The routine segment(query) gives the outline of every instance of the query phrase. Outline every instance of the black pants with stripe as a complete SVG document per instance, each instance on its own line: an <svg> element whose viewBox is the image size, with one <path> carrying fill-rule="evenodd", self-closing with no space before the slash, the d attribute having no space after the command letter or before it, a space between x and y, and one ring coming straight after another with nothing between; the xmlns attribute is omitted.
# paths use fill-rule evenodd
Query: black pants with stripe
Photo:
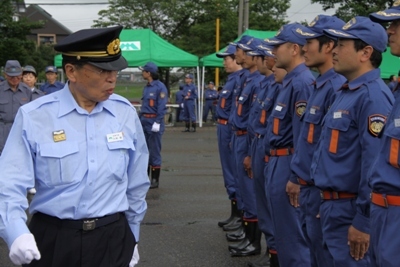
<svg viewBox="0 0 400 267"><path fill-rule="evenodd" d="M50 223L38 216L33 215L29 228L35 238L39 250L42 258L38 261L34 260L28 265L22 265L25 267L104 267L128 267L130 261L136 244L135 238L124 215L120 216L119 220L104 226L88 231L72 229L60 226Z"/></svg>

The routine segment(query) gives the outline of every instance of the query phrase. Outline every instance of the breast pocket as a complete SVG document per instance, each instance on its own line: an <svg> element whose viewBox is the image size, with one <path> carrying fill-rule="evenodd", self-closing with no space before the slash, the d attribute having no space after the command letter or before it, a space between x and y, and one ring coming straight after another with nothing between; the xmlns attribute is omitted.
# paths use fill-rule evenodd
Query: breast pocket
<svg viewBox="0 0 400 267"><path fill-rule="evenodd" d="M285 120L285 118L287 114L287 108L279 105L276 105L271 115L272 123L272 131L274 135L279 135L281 131L279 130L281 129L286 128L288 123Z"/></svg>
<svg viewBox="0 0 400 267"><path fill-rule="evenodd" d="M109 152L108 153L107 159L108 168L110 172L109 179L116 180L120 182L127 180L127 170L129 163L129 150L135 151L135 147L132 140L126 139L120 141L107 143L108 148Z"/></svg>
<svg viewBox="0 0 400 267"><path fill-rule="evenodd" d="M56 186L68 184L81 181L87 169L87 162L78 156L79 150L78 142L74 142L62 141L64 142L39 144L39 156L37 156L36 162L38 177L36 177L49 186Z"/></svg>
<svg viewBox="0 0 400 267"><path fill-rule="evenodd" d="M245 104L248 99L248 95L241 95L238 100L237 114L238 116L242 116L243 112L244 112L243 108L245 107Z"/></svg>
<svg viewBox="0 0 400 267"><path fill-rule="evenodd" d="M385 145L385 150L383 151L387 151L389 152L387 158L388 162L394 167L396 168L400 168L400 153L399 155L400 149L400 127L395 127L394 123L392 122L388 122L385 126L383 134L388 137L389 142L385 142L384 147Z"/></svg>
<svg viewBox="0 0 400 267"><path fill-rule="evenodd" d="M317 141L318 141L320 135L320 131L321 127L315 127L321 124L323 117L323 113L318 113L316 114L304 113L301 119L304 123L304 127L306 127L306 130L302 133L306 135L305 137L308 143L312 144Z"/></svg>
<svg viewBox="0 0 400 267"><path fill-rule="evenodd" d="M346 146L348 142L345 138L345 137L344 133L348 132L349 129L351 124L351 119L347 117L336 118L338 119L329 118L331 119L325 121L326 128L327 127L331 129L331 136L329 148L329 152L336 154L339 151L337 150L342 148L343 147L339 147L339 142L340 140L340 144L344 147Z"/></svg>
<svg viewBox="0 0 400 267"><path fill-rule="evenodd" d="M0 113L4 113L6 112L8 107L9 107L9 101L8 99L4 99L0 98Z"/></svg>

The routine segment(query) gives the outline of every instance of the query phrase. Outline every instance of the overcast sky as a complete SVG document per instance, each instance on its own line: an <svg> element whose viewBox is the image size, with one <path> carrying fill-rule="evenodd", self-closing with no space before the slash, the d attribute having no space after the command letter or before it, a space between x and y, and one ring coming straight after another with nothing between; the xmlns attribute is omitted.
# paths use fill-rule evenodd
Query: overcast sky
<svg viewBox="0 0 400 267"><path fill-rule="evenodd" d="M25 0L25 4L40 4L42 8L52 15L52 17L74 32L75 31L86 28L90 28L94 20L98 19L98 12L103 9L107 8L108 0L31 0ZM287 19L292 22L305 20L310 21L318 14L322 14L333 15L334 10L323 11L320 5L316 4L311 4L311 0L291 0L291 6L287 13ZM48 4L63 3L69 5L50 5ZM82 5L82 3L95 3L88 5Z"/></svg>

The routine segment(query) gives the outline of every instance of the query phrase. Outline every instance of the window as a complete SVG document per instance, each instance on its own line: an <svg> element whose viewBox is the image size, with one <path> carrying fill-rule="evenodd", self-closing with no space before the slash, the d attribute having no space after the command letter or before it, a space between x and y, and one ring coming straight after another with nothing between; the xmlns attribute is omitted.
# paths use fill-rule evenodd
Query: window
<svg viewBox="0 0 400 267"><path fill-rule="evenodd" d="M38 45L49 44L55 44L56 42L56 35L54 34L38 34Z"/></svg>

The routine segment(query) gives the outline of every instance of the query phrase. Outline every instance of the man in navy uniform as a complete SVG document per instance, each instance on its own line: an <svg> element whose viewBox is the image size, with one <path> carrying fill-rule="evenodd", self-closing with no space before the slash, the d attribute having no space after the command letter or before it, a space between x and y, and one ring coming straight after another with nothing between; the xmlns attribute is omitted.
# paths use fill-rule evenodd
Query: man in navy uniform
<svg viewBox="0 0 400 267"><path fill-rule="evenodd" d="M158 188L162 161L161 156L161 141L165 128L164 117L167 110L166 106L168 98L168 91L164 84L159 80L158 67L152 62L148 62L145 66L138 68L142 70L142 76L148 82L143 90L142 103L140 114L140 118L146 139L146 141L150 154L148 172L151 173L151 184L150 188Z"/></svg>
<svg viewBox="0 0 400 267"><path fill-rule="evenodd" d="M129 66L121 54L119 35L123 26L82 30L67 36L53 48L63 55L63 67L69 82L63 90L42 97L20 108L0 160L0 167L3 171L0 180L1 195L0 208L0 235L6 242L10 250L10 257L14 264L29 266L110 266L121 267L134 266L139 260L137 245L139 240L140 224L147 209L145 197L150 185L146 171L149 155L141 124L135 109L124 97L113 94L116 83L118 71ZM26 224L28 203L25 190L35 185L37 192L29 207L32 218L28 228Z"/></svg>
<svg viewBox="0 0 400 267"><path fill-rule="evenodd" d="M215 117L215 108L214 103L218 98L218 93L216 89L215 88L214 82L210 81L208 84L208 88L205 90L204 94L205 102L203 112L203 122L206 122L209 113L211 110L212 117L212 121L214 121Z"/></svg>
<svg viewBox="0 0 400 267"><path fill-rule="evenodd" d="M375 150L378 155L371 168L368 174L369 182L372 192L370 217L371 237L371 266L376 267L382 266L389 267L396 267L400 260L400 255L398 249L400 245L399 223L400 209L400 163L399 159L400 143L400 106L399 99L396 97L396 101L388 118L380 136L381 140L379 147ZM383 23L390 22L387 32L389 36L389 44L391 49L391 53L396 57L400 56L400 0L394 2L393 6L386 10L377 12L370 15L371 20ZM397 87L397 97L399 90Z"/></svg>
<svg viewBox="0 0 400 267"><path fill-rule="evenodd" d="M382 26L365 17L358 16L353 18L340 29L324 29L325 33L338 39L338 45L333 51L334 70L345 77L347 81L342 87L334 102L326 113L320 139L316 147L311 166L311 178L321 191L322 201L319 212L324 243L327 247L330 254L330 266L369 266L370 262L369 252L370 236L370 189L368 185L367 173L375 158L380 141L377 137L380 133L393 104L393 96L389 89L380 77L380 72L379 68L388 40L385 30Z"/></svg>
<svg viewBox="0 0 400 267"><path fill-rule="evenodd" d="M58 74L57 69L55 66L47 66L45 69L45 73L47 81L40 87L40 90L44 92L46 94L50 94L64 88L64 83L57 81Z"/></svg>
<svg viewBox="0 0 400 267"><path fill-rule="evenodd" d="M193 75L191 74L186 74L185 77L185 84L183 88L183 92L184 100L183 104L185 125L185 129L184 132L196 132L196 115L195 111L197 96L197 88L193 83Z"/></svg>
<svg viewBox="0 0 400 267"><path fill-rule="evenodd" d="M317 216L319 212L320 200L320 191L315 186L310 177L310 168L313 154L321 133L323 118L335 99L337 91L341 88L345 81L344 77L334 71L333 66L333 56L332 52L336 45L336 41L322 31L327 28L340 29L346 23L334 16L318 15L307 27L300 25L292 32L299 37L307 40L303 48L305 61L305 66L318 69L319 74L314 85L314 89L308 101L306 109L302 117L302 124L297 147L293 156L291 167L297 177L297 181L301 186L300 196L297 192L293 192L293 198L289 197L293 206L298 207L299 205L302 229L306 238L310 250L312 266L329 266L330 262L329 255L326 246L323 246L322 232L320 220Z"/></svg>

